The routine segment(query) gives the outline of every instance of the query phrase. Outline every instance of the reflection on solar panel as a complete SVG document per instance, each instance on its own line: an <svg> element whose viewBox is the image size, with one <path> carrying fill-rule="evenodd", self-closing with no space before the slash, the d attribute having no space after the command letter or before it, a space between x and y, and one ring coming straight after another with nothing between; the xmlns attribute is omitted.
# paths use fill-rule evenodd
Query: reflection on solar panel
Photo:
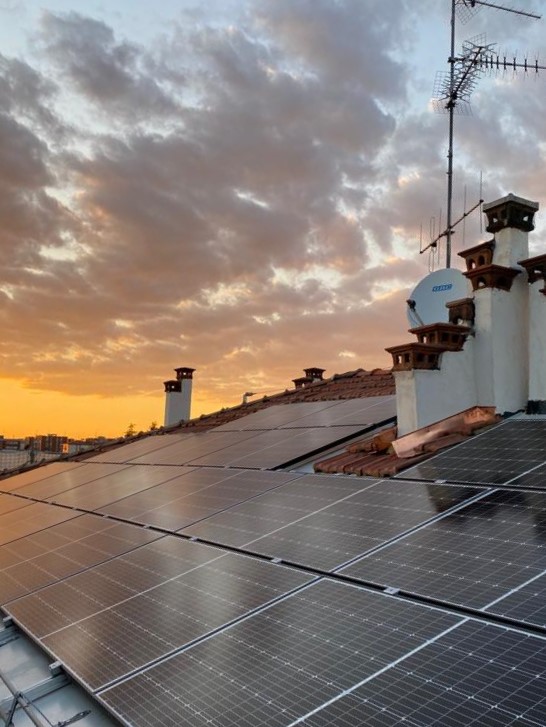
<svg viewBox="0 0 546 727"><path fill-rule="evenodd" d="M496 602L484 610L487 612L501 615L524 623L537 625L546 629L546 574L542 574L539 578L534 579L529 583L520 587L513 592Z"/></svg>
<svg viewBox="0 0 546 727"><path fill-rule="evenodd" d="M40 503L33 504L28 504L28 507L18 509L7 513L0 516L0 545L4 544L72 518L78 514L68 509L58 507L50 506Z"/></svg>
<svg viewBox="0 0 546 727"><path fill-rule="evenodd" d="M15 491L17 495L39 499L45 499L52 496L83 484L88 483L116 472L123 469L125 465L105 464L83 464L76 468L55 475L39 481L22 486Z"/></svg>
<svg viewBox="0 0 546 727"><path fill-rule="evenodd" d="M85 460L85 462L99 462L126 463L130 460L148 453L162 449L162 448L186 438L192 435L184 434L163 434L161 435L150 436L137 441L119 446L101 454L99 454Z"/></svg>
<svg viewBox="0 0 546 727"><path fill-rule="evenodd" d="M268 563L229 553L217 561L196 568L185 574L44 638L43 643L80 680L94 690L174 650L310 581L311 576Z"/></svg>
<svg viewBox="0 0 546 727"><path fill-rule="evenodd" d="M546 493L497 491L455 513L428 525L405 538L360 560L342 571L351 576L460 605L482 608L546 570L546 551L544 547L544 529L546 521Z"/></svg>
<svg viewBox="0 0 546 727"><path fill-rule="evenodd" d="M81 467L80 463L56 462L50 464L32 469L20 474L12 476L8 478L0 480L0 491L9 492L28 484L39 481L57 474L69 471Z"/></svg>
<svg viewBox="0 0 546 727"><path fill-rule="evenodd" d="M396 417L396 402L394 396L382 396L357 399L311 402L304 402L288 405L275 405L217 427L214 432L231 431L268 430L282 428L328 427L342 425L359 425L363 427Z"/></svg>
<svg viewBox="0 0 546 727"><path fill-rule="evenodd" d="M404 478L432 480L441 479L459 482L500 484L506 483L541 464L546 464L546 420L509 420L470 440L414 467L405 471L399 476ZM529 479L523 478L513 484L530 485Z"/></svg>
<svg viewBox="0 0 546 727"><path fill-rule="evenodd" d="M93 568L10 603L5 610L35 636L40 638L119 603L135 595L149 590L170 579L181 575L198 566L224 556L224 551L207 546L167 536L117 557Z"/></svg>
<svg viewBox="0 0 546 727"><path fill-rule="evenodd" d="M228 447L212 451L198 458L188 461L195 466L228 466L250 468L272 468L284 466L303 458L308 457L326 447L331 446L355 435L362 431L362 426L350 426L314 428L308 428L300 430L271 430L253 434L252 441L240 442ZM244 435L249 433L239 432L227 433L220 435L209 432L209 437L233 435Z"/></svg>
<svg viewBox="0 0 546 727"><path fill-rule="evenodd" d="M281 558L286 561L326 571L332 570L437 515L445 510L478 494L480 489L416 483L400 483L386 480L286 526L279 528L271 534L243 545L249 551Z"/></svg>
<svg viewBox="0 0 546 727"><path fill-rule="evenodd" d="M94 510L138 492L146 490L166 481L171 480L192 470L188 468L176 468L165 466L152 467L144 465L130 465L121 470L105 475L96 481L63 492L52 499L57 503L90 510Z"/></svg>
<svg viewBox="0 0 546 727"><path fill-rule="evenodd" d="M285 727L326 701L455 625L461 619L436 610L407 603L342 584L323 581L310 586L148 670L102 693L99 698L126 724L138 727L158 725L156 709L160 711L162 724L197 727L214 724L230 727L245 725L256 727Z"/></svg>
<svg viewBox="0 0 546 727"><path fill-rule="evenodd" d="M174 531L256 496L267 490L281 486L298 476L292 473L261 472L209 469L195 469L184 476L132 496L102 508L101 512Z"/></svg>
<svg viewBox="0 0 546 727"><path fill-rule="evenodd" d="M495 626L468 621L367 682L304 720L301 724L307 727L393 727L397 725L440 725L444 727L459 727L463 725L536 727L543 724L546 711L546 641Z"/></svg>
<svg viewBox="0 0 546 727"><path fill-rule="evenodd" d="M29 505L30 503L25 499L14 496L7 494L0 494L0 515L7 513L12 511Z"/></svg>
<svg viewBox="0 0 546 727"><path fill-rule="evenodd" d="M286 485L277 488L184 529L185 534L226 545L238 547L255 540L333 503L377 482L374 478L347 478L332 476L304 475ZM252 476L263 476L263 473L252 473ZM276 477L282 473L274 473Z"/></svg>
<svg viewBox="0 0 546 727"><path fill-rule="evenodd" d="M1 572L2 585L0 595L0 601L4 603L36 590L82 570L161 537L158 533L135 526L109 522L107 528L102 527L101 518L95 518L97 525L96 530L86 526L82 537L59 546L59 539L53 531L50 547L47 551L14 564L7 565ZM50 534L50 530L43 532L46 536Z"/></svg>
<svg viewBox="0 0 546 727"><path fill-rule="evenodd" d="M254 432L217 432L210 431L205 433L187 434L178 438L177 442L161 449L161 450L133 458L131 462L138 464L160 464L177 465L186 464L192 460L204 455L230 446L235 443L254 437Z"/></svg>
<svg viewBox="0 0 546 727"><path fill-rule="evenodd" d="M520 476L509 483L513 486L531 487L542 489L546 489L546 464L543 464L529 472Z"/></svg>

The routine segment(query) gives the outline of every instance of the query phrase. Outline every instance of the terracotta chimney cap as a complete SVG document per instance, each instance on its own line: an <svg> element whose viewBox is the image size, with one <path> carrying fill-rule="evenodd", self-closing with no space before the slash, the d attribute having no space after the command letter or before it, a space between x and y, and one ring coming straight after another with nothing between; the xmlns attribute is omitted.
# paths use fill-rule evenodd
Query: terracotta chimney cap
<svg viewBox="0 0 546 727"><path fill-rule="evenodd" d="M539 208L539 204L535 202L519 197L511 193L499 199L483 205L483 212L486 214L488 223L486 229L488 232L495 233L506 228L514 228L529 232L534 229L534 214Z"/></svg>

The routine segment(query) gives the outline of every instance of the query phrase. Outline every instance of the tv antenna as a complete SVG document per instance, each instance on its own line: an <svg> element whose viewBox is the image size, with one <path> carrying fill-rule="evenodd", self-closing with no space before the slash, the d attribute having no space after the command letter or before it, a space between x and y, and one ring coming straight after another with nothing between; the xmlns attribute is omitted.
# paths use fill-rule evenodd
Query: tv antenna
<svg viewBox="0 0 546 727"><path fill-rule="evenodd" d="M541 70L546 70L546 66L539 65L538 60L529 62L527 58L520 60L516 57L499 56L494 49L494 44L486 44L484 35L463 43L461 55L455 55L456 15L464 24L470 19L484 6L509 13L534 19L540 19L541 15L483 0L451 0L451 40L449 62L449 72L437 74L434 90L433 106L437 112L449 114L447 189L446 229L425 249L434 248L442 237L446 237L446 268L451 268L451 246L454 227L482 204L483 199L456 221L452 220L453 184L454 120L455 113L470 114L470 96L481 74L486 71L495 72L512 70L537 73Z"/></svg>

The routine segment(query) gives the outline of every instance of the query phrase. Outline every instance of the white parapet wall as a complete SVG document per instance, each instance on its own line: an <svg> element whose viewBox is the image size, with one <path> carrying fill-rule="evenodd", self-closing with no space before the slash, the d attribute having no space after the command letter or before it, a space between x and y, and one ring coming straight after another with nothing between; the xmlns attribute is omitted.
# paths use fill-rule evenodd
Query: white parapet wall
<svg viewBox="0 0 546 727"><path fill-rule="evenodd" d="M529 338L529 402L539 404L541 411L546 408L546 296L541 291L545 284L542 278L529 285L529 323L532 334Z"/></svg>
<svg viewBox="0 0 546 727"><path fill-rule="evenodd" d="M474 352L475 342L473 338L468 338L462 351L446 351L441 356L441 368L437 370L421 370L399 371L395 373L398 420L398 436L402 436L476 405L477 399L474 372Z"/></svg>

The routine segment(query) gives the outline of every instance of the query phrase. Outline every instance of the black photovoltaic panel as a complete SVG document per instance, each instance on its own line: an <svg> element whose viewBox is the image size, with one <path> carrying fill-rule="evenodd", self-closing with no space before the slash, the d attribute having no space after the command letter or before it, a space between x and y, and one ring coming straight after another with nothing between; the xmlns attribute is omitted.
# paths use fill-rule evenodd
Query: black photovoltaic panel
<svg viewBox="0 0 546 727"><path fill-rule="evenodd" d="M45 499L53 497L55 495L87 483L91 483L101 478L112 474L124 469L128 465L110 464L83 464L78 467L52 476L34 483L30 483L19 488L15 491L17 495L21 495L37 499Z"/></svg>
<svg viewBox="0 0 546 727"><path fill-rule="evenodd" d="M105 452L86 459L85 462L98 462L125 463L135 458L162 448L175 443L188 436L187 434L164 434L162 435L153 435L131 443L126 444L122 444Z"/></svg>
<svg viewBox="0 0 546 727"><path fill-rule="evenodd" d="M11 495L7 494L0 494L0 515L11 512L12 510L16 510L31 504L28 500Z"/></svg>
<svg viewBox="0 0 546 727"><path fill-rule="evenodd" d="M186 464L192 460L202 456L230 446L236 443L244 441L253 437L256 432L221 432L209 431L200 433L186 434L178 438L177 442L154 452L133 458L131 462L137 464L158 464L179 465Z"/></svg>
<svg viewBox="0 0 546 727"><path fill-rule="evenodd" d="M303 475L296 480L261 495L184 529L184 534L193 536L230 546L240 547L338 501L376 483L377 479L362 477L357 478L321 475ZM277 476L282 473L271 473Z"/></svg>
<svg viewBox="0 0 546 727"><path fill-rule="evenodd" d="M310 586L148 670L101 693L99 699L127 725L135 727L156 727L159 713L163 725L202 727L213 724L227 727L285 727L331 698L456 624L461 619L436 610L407 603L339 583L323 581Z"/></svg>
<svg viewBox="0 0 546 727"><path fill-rule="evenodd" d="M306 427L356 425L366 426L396 418L396 397L392 396L357 399L353 399L339 402L330 408L321 410L315 414L309 415L290 423L281 425L281 428L299 428Z"/></svg>
<svg viewBox="0 0 546 727"><path fill-rule="evenodd" d="M503 598L486 609L486 612L505 616L523 623L531 624L546 628L546 574L544 574L530 583L522 586L512 593Z"/></svg>
<svg viewBox="0 0 546 727"><path fill-rule="evenodd" d="M214 428L214 432L231 431L265 430L274 429L292 423L300 419L304 418L335 406L338 402L337 400L331 401L305 402L300 402L292 404L274 405Z"/></svg>
<svg viewBox="0 0 546 727"><path fill-rule="evenodd" d="M326 508L279 529L273 533L242 546L252 552L281 558L286 561L326 571L330 571L376 547L454 506L480 493L478 488L416 483L402 483L394 481L383 481Z"/></svg>
<svg viewBox="0 0 546 727"><path fill-rule="evenodd" d="M546 549L544 545L544 526L546 510L546 494L534 492L497 491L451 515L428 525L407 537L356 562L340 572L354 577L460 605L481 609L546 570Z"/></svg>
<svg viewBox="0 0 546 727"><path fill-rule="evenodd" d="M160 534L137 526L110 522L108 528L101 528L100 518L96 518L98 525L96 532L92 532L77 540L5 568L0 573L1 582L0 595L0 602L5 603L37 590L115 556L126 552L159 538Z"/></svg>
<svg viewBox="0 0 546 727"><path fill-rule="evenodd" d="M282 466L311 455L315 452L357 434L363 430L360 425L351 427L347 426L316 428L309 428L301 430L272 430L259 433L255 433L251 441L235 444L222 450L212 451L205 455L196 459L190 460L190 465L201 466L227 466L263 469L269 469ZM246 434L235 432L231 434ZM210 435L215 436L211 431Z"/></svg>
<svg viewBox="0 0 546 727"><path fill-rule="evenodd" d="M452 727L471 725L482 727L535 727L545 724L546 706L546 640L491 625L468 621L364 684L301 722L302 727L392 727L396 725Z"/></svg>
<svg viewBox="0 0 546 727"><path fill-rule="evenodd" d="M214 432L233 431L270 430L284 428L293 428L326 427L342 425L360 425L364 427L396 416L396 404L394 396L382 396L354 399L311 402L301 402L293 404L274 405L230 422L215 428Z"/></svg>
<svg viewBox="0 0 546 727"><path fill-rule="evenodd" d="M311 576L263 561L256 560L229 553L218 560L204 565L159 586L43 639L43 644L81 681L94 690L174 650L310 581Z"/></svg>
<svg viewBox="0 0 546 727"><path fill-rule="evenodd" d="M542 463L546 464L546 420L509 420L466 442L403 472L399 477L430 480L442 479L461 482L478 483L504 484ZM526 485L530 482L522 478L516 484Z"/></svg>
<svg viewBox="0 0 546 727"><path fill-rule="evenodd" d="M4 545L0 545L0 570L51 551L91 534L112 526L112 521L88 515L83 515Z"/></svg>
<svg viewBox="0 0 546 727"><path fill-rule="evenodd" d="M5 608L6 612L24 626L25 630L37 638L41 638L143 592L151 589L166 581L211 561L224 556L224 551L173 537L167 536L123 555L10 603Z"/></svg>
<svg viewBox="0 0 546 727"><path fill-rule="evenodd" d="M51 498L56 503L89 510L94 510L141 491L144 491L192 470L188 468L161 466L152 467L148 465L130 465L121 470L103 476L99 479L64 492Z"/></svg>
<svg viewBox="0 0 546 727"><path fill-rule="evenodd" d="M546 489L546 464L537 467L531 471L516 478L510 484L514 486L530 487L542 489Z"/></svg>
<svg viewBox="0 0 546 727"><path fill-rule="evenodd" d="M0 515L0 545L10 542L51 526L70 519L76 517L77 513L68 509L40 503L32 503L27 507L16 510Z"/></svg>
<svg viewBox="0 0 546 727"><path fill-rule="evenodd" d="M181 478L130 497L106 507L102 508L102 512L119 516L138 522L163 528L174 531L256 496L266 491L280 486L299 476L293 473L261 472L209 469L195 470Z"/></svg>
<svg viewBox="0 0 546 727"><path fill-rule="evenodd" d="M0 491L7 492L13 491L21 487L50 477L54 475L70 471L81 466L81 463L58 462L54 462L47 465L32 469L20 474L0 480Z"/></svg>

